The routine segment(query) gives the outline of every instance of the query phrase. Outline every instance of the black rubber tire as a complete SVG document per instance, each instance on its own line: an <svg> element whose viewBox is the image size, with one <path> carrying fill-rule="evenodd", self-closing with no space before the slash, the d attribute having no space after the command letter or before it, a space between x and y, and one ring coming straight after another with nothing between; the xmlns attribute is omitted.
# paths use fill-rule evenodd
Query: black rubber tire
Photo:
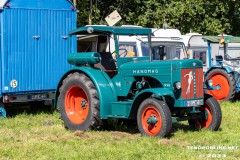
<svg viewBox="0 0 240 160"><path fill-rule="evenodd" d="M205 77L205 80L208 80L212 75L217 74L223 75L227 80L230 88L230 91L228 96L224 98L219 100L216 96L215 98L219 101L231 101L233 100L236 93L236 82L233 74L231 73L226 73L228 72L224 69L220 69L216 68L217 69L213 69L209 72L207 74ZM213 96L215 96L210 93L212 92L210 91L208 92L207 93L212 95Z"/></svg>
<svg viewBox="0 0 240 160"><path fill-rule="evenodd" d="M137 115L137 122L138 128L141 134L145 136L150 136L165 137L169 134L172 128L172 124L171 113L169 108L165 102L153 98L149 98L145 100L140 104ZM161 117L162 121L161 122L162 125L158 133L154 135L152 135L146 132L143 126L142 121L142 115L144 111L149 105L153 106L159 113Z"/></svg>
<svg viewBox="0 0 240 160"><path fill-rule="evenodd" d="M189 124L192 130L193 129L199 129L203 128L210 129L208 130L214 131L218 130L221 124L222 118L222 112L219 104L217 100L213 97L211 95L205 94L204 97L204 104L200 109L202 113L202 118L198 119L188 120ZM208 106L209 109L211 113L212 119L212 121L210 121L210 125L204 127L204 124L206 124L205 113L205 107L203 106ZM203 125L201 125L202 123Z"/></svg>
<svg viewBox="0 0 240 160"><path fill-rule="evenodd" d="M59 109L61 115L60 117L63 121L66 128L73 131L78 130L86 131L89 130L98 128L102 123L100 116L100 106L99 102L98 93L95 86L91 80L91 79L86 76L85 74L76 72L72 74L70 74L63 80L62 85L59 90L60 94L58 98L57 106ZM76 124L72 122L69 118L66 113L65 106L65 98L67 91L74 85L80 86L83 89L87 95L89 103L89 110L86 118L83 123L79 124Z"/></svg>

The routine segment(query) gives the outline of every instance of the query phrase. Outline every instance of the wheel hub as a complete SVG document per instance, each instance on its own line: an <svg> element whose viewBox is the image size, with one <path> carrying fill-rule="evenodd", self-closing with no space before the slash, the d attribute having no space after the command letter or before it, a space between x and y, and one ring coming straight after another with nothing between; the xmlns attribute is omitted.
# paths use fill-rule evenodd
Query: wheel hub
<svg viewBox="0 0 240 160"><path fill-rule="evenodd" d="M222 87L218 84L216 87L217 90L220 90L221 88Z"/></svg>
<svg viewBox="0 0 240 160"><path fill-rule="evenodd" d="M155 125L158 121L155 115L153 116L152 116L147 119L147 123L150 124L151 124Z"/></svg>
<svg viewBox="0 0 240 160"><path fill-rule="evenodd" d="M81 107L84 108L88 107L87 106L87 104L86 100L83 100L81 103Z"/></svg>

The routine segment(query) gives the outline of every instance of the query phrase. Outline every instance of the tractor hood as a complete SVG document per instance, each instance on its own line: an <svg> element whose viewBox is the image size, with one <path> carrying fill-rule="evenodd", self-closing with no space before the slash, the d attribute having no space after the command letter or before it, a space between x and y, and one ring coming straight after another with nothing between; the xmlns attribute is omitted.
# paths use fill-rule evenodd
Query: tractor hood
<svg viewBox="0 0 240 160"><path fill-rule="evenodd" d="M174 60L156 61L151 61L153 62L145 61L140 61L128 62L121 65L120 68L123 72L124 71L128 72L128 74L141 75L153 75L161 73L170 74L171 72L171 71L180 69L185 68L202 68L202 63L200 60L192 59L187 59L183 60Z"/></svg>
<svg viewBox="0 0 240 160"><path fill-rule="evenodd" d="M203 80L202 63L200 60L192 59L185 59L183 60L173 60L151 61L153 62L145 61L133 61L122 64L119 68L121 82L128 85L128 89L125 88L121 90L123 93L119 92L119 94L126 95L128 90L133 84L133 82L142 78L145 77L145 80L149 81L149 84L156 87L160 87L167 88L170 90L172 90L176 82L180 82L182 89L182 93L174 93L176 99L187 98L193 99L194 97L199 98L203 96L200 94L203 88ZM195 83L191 83L191 94L186 94L186 86L189 84L187 79L191 76L193 78L189 79ZM194 92L194 86L196 92ZM182 106L179 103L178 106ZM185 103L184 101L180 103ZM126 93L124 92L126 89Z"/></svg>

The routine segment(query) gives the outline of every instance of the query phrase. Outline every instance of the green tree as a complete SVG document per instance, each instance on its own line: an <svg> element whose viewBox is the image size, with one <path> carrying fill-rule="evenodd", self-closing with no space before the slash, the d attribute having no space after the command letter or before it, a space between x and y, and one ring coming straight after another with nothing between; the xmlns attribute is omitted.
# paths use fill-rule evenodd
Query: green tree
<svg viewBox="0 0 240 160"><path fill-rule="evenodd" d="M215 35L223 33L228 34L236 35L240 35L239 24L240 26L240 1L236 0L214 0L216 1L208 0L204 1L200 0L173 0L169 1L165 0L103 0L92 0L93 4L90 8L90 0L78 0L77 7L79 11L78 14L78 26L89 24L89 15L92 8L92 18L93 24L106 24L105 19L106 16L116 9L120 13L122 20L117 25L127 24L130 25L140 25L144 27L157 28L162 27L163 23L167 23L170 28L176 28L180 29L183 34L191 31L201 33L205 35Z"/></svg>

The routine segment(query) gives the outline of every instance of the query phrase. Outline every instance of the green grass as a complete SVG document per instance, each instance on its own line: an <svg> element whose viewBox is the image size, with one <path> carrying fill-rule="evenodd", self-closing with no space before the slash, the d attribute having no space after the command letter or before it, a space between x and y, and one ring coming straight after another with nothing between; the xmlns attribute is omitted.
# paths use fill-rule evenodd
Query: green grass
<svg viewBox="0 0 240 160"><path fill-rule="evenodd" d="M104 131L76 132L69 132L64 128L57 112L52 114L44 112L38 113L24 112L20 111L14 116L0 121L0 159L55 159L104 159L111 159L127 159L132 160L149 159L153 160L164 159L240 159L240 150L221 150L217 149L213 150L206 149L196 150L187 148L191 146L236 146L240 147L240 122L240 102L231 103L229 102L221 103L223 115L222 123L219 131L215 132L207 131L208 130L194 131L190 130L187 123L174 124L170 137L163 139L159 138L143 137L137 132L131 132L136 130L134 126L122 126L114 127L118 130ZM208 156L217 156L222 158L208 158Z"/></svg>

